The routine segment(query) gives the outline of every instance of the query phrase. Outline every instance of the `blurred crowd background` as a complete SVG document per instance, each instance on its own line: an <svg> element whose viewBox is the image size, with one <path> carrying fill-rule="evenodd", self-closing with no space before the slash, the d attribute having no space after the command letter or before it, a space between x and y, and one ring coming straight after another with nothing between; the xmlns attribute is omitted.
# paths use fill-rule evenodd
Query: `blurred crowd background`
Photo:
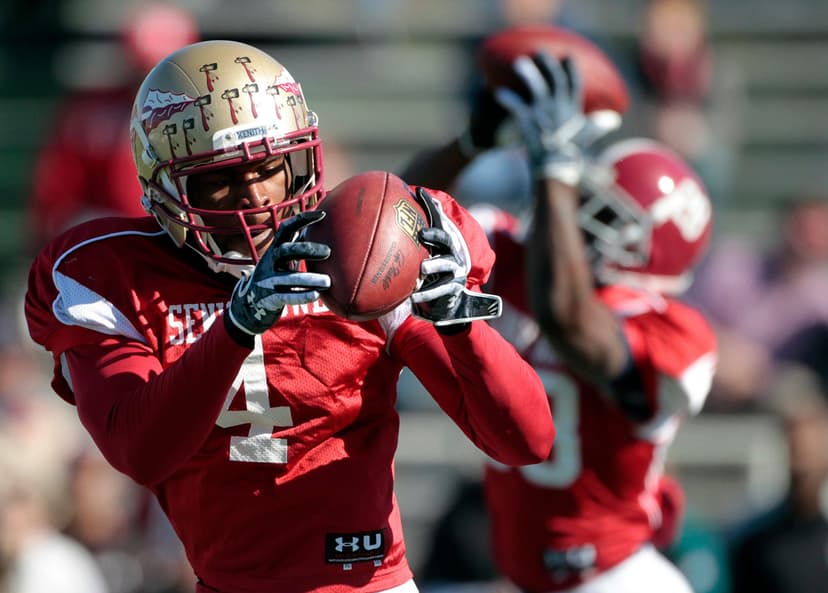
<svg viewBox="0 0 828 593"><path fill-rule="evenodd" d="M352 0L181 0L163 3L134 0L6 0L0 4L0 416L0 593L182 593L191 591L193 577L161 513L146 494L104 463L83 433L73 411L49 390L50 361L31 345L21 319L27 269L35 250L68 224L106 213L142 214L126 135L132 95L148 67L174 48L197 39L231 38L259 45L280 60L302 84L310 107L320 115L329 188L352 173L374 169L398 171L418 149L447 140L465 127L470 98L480 81L474 69L476 49L485 34L516 23L557 23L580 32L603 47L626 76L634 101L620 134L653 136L672 146L692 162L708 185L715 205L715 239L688 299L708 314L720 337L721 357L713 391L701 416L688 422L671 451L667 466L686 488L688 514L671 556L691 579L697 592L828 591L828 554L828 84L828 4L822 0ZM398 401L403 418L396 481L413 567L422 590L499 586L488 556L479 487L481 457L429 400L415 380L404 374ZM527 203L528 185L517 156L506 153L468 172L456 189L461 202L493 201L518 212ZM791 576L784 588L771 588L762 565ZM32 588L49 576L48 589Z"/></svg>

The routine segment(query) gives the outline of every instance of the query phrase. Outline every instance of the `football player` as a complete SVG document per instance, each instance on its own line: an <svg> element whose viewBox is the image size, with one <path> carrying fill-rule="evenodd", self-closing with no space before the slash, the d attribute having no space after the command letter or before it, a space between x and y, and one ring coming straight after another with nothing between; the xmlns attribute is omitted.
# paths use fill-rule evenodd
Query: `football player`
<svg viewBox="0 0 828 593"><path fill-rule="evenodd" d="M164 58L146 77L135 99L130 134L148 218L103 218L74 227L51 242L32 263L25 308L30 335L54 357L53 388L70 404L110 464L153 491L181 539L198 579L198 593L417 591L406 559L399 511L393 489L393 463L399 424L394 391L402 368L408 366L462 431L488 455L510 466L538 462L548 456L555 432L541 379L509 343L480 319L498 314L497 306L483 314L473 309L494 259L481 226L447 194L412 187L431 216L420 237L436 254L422 264L425 281L411 299L380 319L357 323L335 316L318 300L331 278L307 271L303 261L329 257L329 246L303 240L302 230L324 216L314 208L324 199L322 154L316 115L309 110L299 85L279 62L257 48L227 40L192 44Z"/></svg>
<svg viewBox="0 0 828 593"><path fill-rule="evenodd" d="M700 410L709 391L716 360L715 335L700 313L675 299L690 283L691 271L708 243L711 227L711 203L701 180L682 159L662 144L641 138L612 142L596 156L590 154L591 143L602 134L582 111L581 84L572 62L541 55L519 58L514 66L529 91L522 95L503 87L493 93L506 114L493 111L492 128L510 114L519 129L534 180L534 207L527 233L491 206L472 207L488 230L498 260L488 288L504 298L504 315L492 322L533 365L545 383L558 430L552 455L542 463L516 467L492 461L485 468L485 493L492 527L491 543L498 569L523 591L534 593L557 591L584 593L691 593L685 577L655 548L676 532L674 514L662 518L663 467L666 451L684 419ZM476 152L468 136L416 159L408 173L424 182L428 164L435 155L447 154L435 183L452 183L451 163L467 162Z"/></svg>

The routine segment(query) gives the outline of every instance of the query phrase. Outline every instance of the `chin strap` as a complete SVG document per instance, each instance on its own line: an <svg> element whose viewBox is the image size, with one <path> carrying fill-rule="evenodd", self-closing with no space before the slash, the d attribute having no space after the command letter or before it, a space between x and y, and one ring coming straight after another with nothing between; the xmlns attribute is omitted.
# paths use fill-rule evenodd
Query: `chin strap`
<svg viewBox="0 0 828 593"><path fill-rule="evenodd" d="M206 255L200 251L190 247L205 260L210 270L216 273L227 273L239 279L243 276L249 276L252 272L255 266L251 264L235 264L218 261ZM238 259L244 258L241 253L234 251L229 251L221 255L224 257Z"/></svg>

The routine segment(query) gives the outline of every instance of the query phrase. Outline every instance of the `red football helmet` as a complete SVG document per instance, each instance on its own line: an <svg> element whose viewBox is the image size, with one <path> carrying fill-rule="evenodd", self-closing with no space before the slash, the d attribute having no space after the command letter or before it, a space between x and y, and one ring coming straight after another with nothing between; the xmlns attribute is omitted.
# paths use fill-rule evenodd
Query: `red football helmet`
<svg viewBox="0 0 828 593"><path fill-rule="evenodd" d="M701 257L708 243L712 226L712 205L702 181L684 160L664 145L647 139L629 139L614 143L597 158L597 166L586 174L582 183L582 199L579 211L579 224L586 234L593 260L596 279L603 283L622 283L642 286L666 293L680 293L688 287L692 278L691 270Z"/></svg>

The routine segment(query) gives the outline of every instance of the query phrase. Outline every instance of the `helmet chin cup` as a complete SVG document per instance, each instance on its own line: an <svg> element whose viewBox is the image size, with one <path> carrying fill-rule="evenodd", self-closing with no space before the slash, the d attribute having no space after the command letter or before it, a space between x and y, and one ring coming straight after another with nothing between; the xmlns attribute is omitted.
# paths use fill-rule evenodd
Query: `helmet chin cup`
<svg viewBox="0 0 828 593"><path fill-rule="evenodd" d="M218 273L226 273L240 279L244 276L249 276L255 267L254 265L245 263L234 264L226 261L219 261L213 258L205 256L203 253L199 253L205 260L212 271ZM223 254L223 257L231 260L238 259L241 261L246 261L246 259L241 253L234 251L229 251Z"/></svg>

